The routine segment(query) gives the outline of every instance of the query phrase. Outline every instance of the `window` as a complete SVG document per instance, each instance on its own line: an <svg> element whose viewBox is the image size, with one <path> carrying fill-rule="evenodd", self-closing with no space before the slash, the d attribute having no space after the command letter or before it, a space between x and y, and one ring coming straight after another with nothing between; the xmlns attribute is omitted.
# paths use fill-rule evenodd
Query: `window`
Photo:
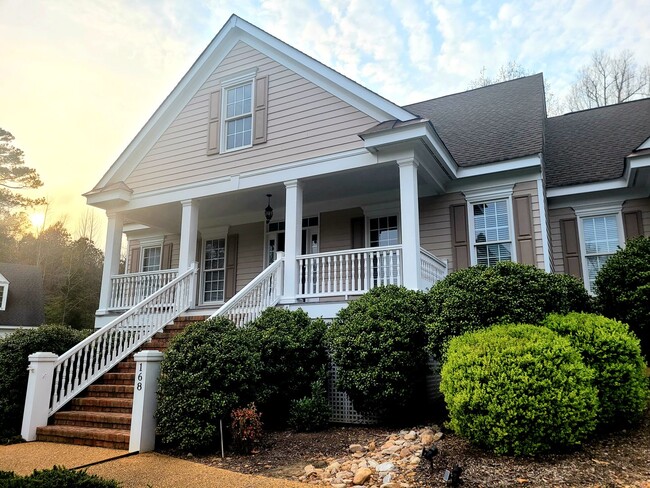
<svg viewBox="0 0 650 488"><path fill-rule="evenodd" d="M225 89L225 112L224 123L225 149L228 150L252 146L252 81L241 85Z"/></svg>
<svg viewBox="0 0 650 488"><path fill-rule="evenodd" d="M399 244L399 237L397 216L389 216L369 219L370 236L370 247L379 247L390 246Z"/></svg>
<svg viewBox="0 0 650 488"><path fill-rule="evenodd" d="M0 311L4 311L6 309L6 305L8 292L8 283L0 283Z"/></svg>
<svg viewBox="0 0 650 488"><path fill-rule="evenodd" d="M143 248L142 256L142 272L156 271L160 270L161 266L162 246L157 246L155 247L149 247Z"/></svg>
<svg viewBox="0 0 650 488"><path fill-rule="evenodd" d="M488 202L472 204L473 234L475 263L490 266L500 261L512 261L512 248L508 200L504 199Z"/></svg>
<svg viewBox="0 0 650 488"><path fill-rule="evenodd" d="M620 245L619 218L618 214L605 215L581 218L582 234L584 245L585 281L589 290L592 290L595 279L598 272L610 256L616 252L619 245Z"/></svg>
<svg viewBox="0 0 650 488"><path fill-rule="evenodd" d="M219 238L217 239L206 239L204 246L204 254L203 259L204 263L203 280L203 303L216 302L224 302L225 278L225 268L226 238Z"/></svg>
<svg viewBox="0 0 650 488"><path fill-rule="evenodd" d="M374 286L393 284L400 284L400 259L398 250L387 250L389 251L374 253L372 260L372 274ZM370 247L381 247L399 245L399 236L398 219L396 215L383 217L373 218L369 218L369 241Z"/></svg>

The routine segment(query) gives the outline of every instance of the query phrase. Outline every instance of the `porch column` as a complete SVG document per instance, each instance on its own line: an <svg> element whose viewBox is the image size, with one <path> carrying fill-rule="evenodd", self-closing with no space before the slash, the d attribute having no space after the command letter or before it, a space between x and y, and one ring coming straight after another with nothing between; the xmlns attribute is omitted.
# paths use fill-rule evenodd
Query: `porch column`
<svg viewBox="0 0 650 488"><path fill-rule="evenodd" d="M298 277L297 256L300 254L302 234L302 217L303 197L302 184L297 180L285 181L286 193L285 222L285 258L284 281L284 301L295 301L297 291Z"/></svg>
<svg viewBox="0 0 650 488"><path fill-rule="evenodd" d="M181 200L182 210L182 217L180 243L179 256L179 274L189 269L196 260L197 241L198 229L198 202L195 200Z"/></svg>
<svg viewBox="0 0 650 488"><path fill-rule="evenodd" d="M420 263L420 243L417 170L418 164L414 159L398 160L400 180L400 212L402 232L402 261L403 285L407 288L417 290L419 285Z"/></svg>
<svg viewBox="0 0 650 488"><path fill-rule="evenodd" d="M105 315L110 307L111 291L111 276L118 274L119 269L123 227L123 215L118 213L107 212L108 221L105 250L105 256L100 293L99 307L96 313L98 315Z"/></svg>

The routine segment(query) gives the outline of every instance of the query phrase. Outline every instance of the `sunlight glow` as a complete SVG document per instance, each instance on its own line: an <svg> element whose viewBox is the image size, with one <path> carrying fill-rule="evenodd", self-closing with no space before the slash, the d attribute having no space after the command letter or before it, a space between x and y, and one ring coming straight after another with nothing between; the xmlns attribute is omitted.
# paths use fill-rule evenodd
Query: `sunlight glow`
<svg viewBox="0 0 650 488"><path fill-rule="evenodd" d="M45 221L45 214L42 212L38 212L30 215L30 217L29 217L33 227L38 230L42 229L43 225Z"/></svg>

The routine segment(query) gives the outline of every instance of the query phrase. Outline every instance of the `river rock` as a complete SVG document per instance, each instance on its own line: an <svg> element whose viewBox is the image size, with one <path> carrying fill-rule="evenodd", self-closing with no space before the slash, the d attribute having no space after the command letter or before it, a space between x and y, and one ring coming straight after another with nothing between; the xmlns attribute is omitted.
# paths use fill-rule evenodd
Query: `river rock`
<svg viewBox="0 0 650 488"><path fill-rule="evenodd" d="M356 485L362 485L369 479L372 474L372 470L368 468L359 468L354 475L353 480L353 484Z"/></svg>

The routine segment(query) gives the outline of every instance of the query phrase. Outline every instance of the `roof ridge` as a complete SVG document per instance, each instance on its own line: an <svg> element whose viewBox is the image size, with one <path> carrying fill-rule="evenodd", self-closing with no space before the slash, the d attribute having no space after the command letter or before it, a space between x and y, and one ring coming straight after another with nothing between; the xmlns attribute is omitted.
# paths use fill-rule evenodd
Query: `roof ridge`
<svg viewBox="0 0 650 488"><path fill-rule="evenodd" d="M628 100L622 102L595 107L591 107L589 108L571 112L569 112L559 115L546 118L549 119L556 119L567 116L604 109L617 107L638 102L645 102L650 101L650 97L645 97L640 99Z"/></svg>

